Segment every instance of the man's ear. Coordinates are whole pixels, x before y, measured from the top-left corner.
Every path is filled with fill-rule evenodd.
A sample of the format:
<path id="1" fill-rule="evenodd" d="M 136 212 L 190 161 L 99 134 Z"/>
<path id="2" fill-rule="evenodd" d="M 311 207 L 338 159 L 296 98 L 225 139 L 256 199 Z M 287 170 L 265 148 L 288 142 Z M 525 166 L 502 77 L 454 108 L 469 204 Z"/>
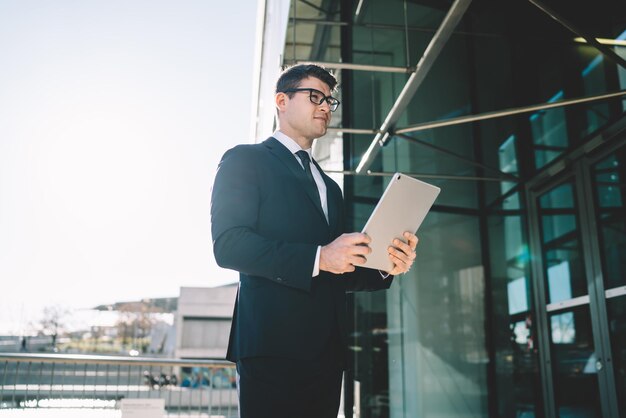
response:
<path id="1" fill-rule="evenodd" d="M 286 93 L 280 92 L 275 95 L 275 105 L 277 109 L 278 112 L 284 112 L 286 108 L 287 103 L 289 99 Z"/>

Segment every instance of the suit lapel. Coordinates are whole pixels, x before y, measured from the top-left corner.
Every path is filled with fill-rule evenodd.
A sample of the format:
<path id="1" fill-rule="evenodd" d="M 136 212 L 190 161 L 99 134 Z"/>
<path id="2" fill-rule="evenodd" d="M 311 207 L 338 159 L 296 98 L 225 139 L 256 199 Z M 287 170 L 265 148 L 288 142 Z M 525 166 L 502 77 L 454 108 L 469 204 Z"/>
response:
<path id="1" fill-rule="evenodd" d="M 308 179 L 301 165 L 297 162 L 296 157 L 289 150 L 273 137 L 269 137 L 264 143 L 272 153 L 284 163 L 301 184 L 303 189 L 311 202 L 316 208 L 318 212 L 326 224 L 326 218 L 322 209 L 319 203 L 319 193 L 315 186 Z"/>

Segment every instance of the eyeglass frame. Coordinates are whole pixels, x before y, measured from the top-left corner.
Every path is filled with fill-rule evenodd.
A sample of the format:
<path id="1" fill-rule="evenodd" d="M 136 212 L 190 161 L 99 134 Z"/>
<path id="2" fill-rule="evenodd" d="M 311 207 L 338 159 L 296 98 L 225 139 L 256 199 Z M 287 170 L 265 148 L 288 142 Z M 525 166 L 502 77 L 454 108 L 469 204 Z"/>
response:
<path id="1" fill-rule="evenodd" d="M 326 96 L 323 92 L 313 88 L 292 88 L 290 89 L 286 89 L 279 92 L 285 93 L 298 92 L 309 92 L 309 98 L 312 103 L 318 105 L 322 105 L 325 100 L 328 104 L 331 112 L 335 112 L 340 104 L 341 103 L 338 99 L 331 96 Z M 313 101 L 313 92 L 319 93 L 323 98 L 319 102 Z M 334 100 L 336 103 L 334 110 L 330 100 Z"/>

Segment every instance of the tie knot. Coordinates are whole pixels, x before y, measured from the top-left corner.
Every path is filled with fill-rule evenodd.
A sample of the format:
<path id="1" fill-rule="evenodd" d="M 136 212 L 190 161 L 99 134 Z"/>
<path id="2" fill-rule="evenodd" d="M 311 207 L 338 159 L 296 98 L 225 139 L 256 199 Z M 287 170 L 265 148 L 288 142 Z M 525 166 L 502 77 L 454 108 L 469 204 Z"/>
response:
<path id="1" fill-rule="evenodd" d="M 302 162 L 305 167 L 306 168 L 310 163 L 310 159 L 309 155 L 306 151 L 302 150 L 298 151 L 296 153 Z"/>

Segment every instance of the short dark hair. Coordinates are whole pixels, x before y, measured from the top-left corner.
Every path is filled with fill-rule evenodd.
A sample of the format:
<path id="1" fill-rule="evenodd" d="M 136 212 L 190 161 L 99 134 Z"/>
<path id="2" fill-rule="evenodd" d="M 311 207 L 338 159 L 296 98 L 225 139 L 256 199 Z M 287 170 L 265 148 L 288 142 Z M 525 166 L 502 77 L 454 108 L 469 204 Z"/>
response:
<path id="1" fill-rule="evenodd" d="M 286 68 L 281 74 L 277 81 L 275 93 L 282 92 L 289 89 L 298 88 L 302 80 L 311 77 L 317 78 L 329 86 L 331 93 L 334 91 L 337 85 L 337 81 L 333 74 L 324 68 L 314 64 L 299 64 Z M 290 92 L 287 96 L 292 97 L 294 93 Z"/>

